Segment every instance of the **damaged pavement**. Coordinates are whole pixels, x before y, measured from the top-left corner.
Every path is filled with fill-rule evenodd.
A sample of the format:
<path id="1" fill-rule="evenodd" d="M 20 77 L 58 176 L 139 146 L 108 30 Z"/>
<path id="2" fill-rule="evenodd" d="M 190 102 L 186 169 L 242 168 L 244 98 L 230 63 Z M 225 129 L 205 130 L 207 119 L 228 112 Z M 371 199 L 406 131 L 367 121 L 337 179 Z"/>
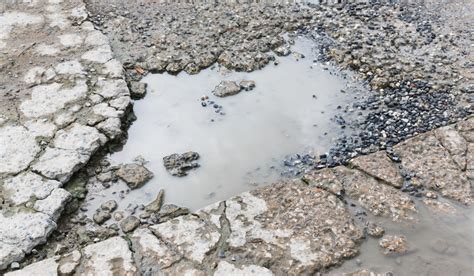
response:
<path id="1" fill-rule="evenodd" d="M 7 275 L 28 275 L 28 271 L 44 272 L 50 275 L 66 275 L 62 271 L 67 269 L 77 274 L 111 275 L 118 272 L 127 275 L 155 275 L 160 272 L 169 275 L 242 275 L 253 274 L 257 275 L 310 274 L 327 271 L 332 267 L 358 255 L 360 244 L 370 235 L 380 238 L 381 251 L 385 254 L 404 254 L 407 250 L 405 237 L 383 232 L 383 228 L 362 219 L 354 209 L 362 209 L 377 217 L 383 217 L 398 223 L 416 224 L 421 219 L 418 215 L 417 204 L 424 204 L 433 212 L 444 212 L 456 204 L 441 201 L 441 197 L 446 197 L 467 205 L 471 204 L 472 162 L 470 155 L 472 150 L 474 129 L 474 117 L 458 123 L 429 132 L 405 141 L 392 149 L 401 159 L 394 162 L 384 150 L 351 160 L 350 165 L 319 170 L 292 181 L 285 181 L 244 193 L 224 201 L 216 203 L 191 214 L 183 215 L 159 224 L 143 225 L 124 237 L 115 237 L 87 246 L 81 250 L 44 260 Z M 427 150 L 437 154 L 434 160 L 432 155 L 426 155 Z"/>
<path id="2" fill-rule="evenodd" d="M 370 233 L 380 238 L 382 248 L 403 254 L 405 238 L 392 233 L 383 234 L 383 226 L 377 227 L 361 218 L 362 211 L 399 223 L 416 224 L 420 219 L 417 206 L 421 204 L 434 212 L 451 212 L 457 203 L 468 205 L 472 204 L 472 183 L 474 176 L 474 118 L 470 117 L 454 124 L 421 134 L 397 144 L 389 151 L 380 151 L 352 159 L 348 165 L 314 171 L 298 179 L 280 182 L 221 201 L 194 213 L 182 212 L 175 218 L 144 224 L 133 223 L 125 235 L 108 238 L 72 251 L 58 254 L 6 274 L 11 275 L 154 275 L 158 273 L 200 275 L 251 275 L 311 274 L 324 272 L 359 254 L 361 245 Z M 115 59 L 108 39 L 90 23 L 84 3 L 79 0 L 51 0 L 43 2 L 34 0 L 10 5 L 0 16 L 0 67 L 5 74 L 0 75 L 2 85 L 0 127 L 0 270 L 19 268 L 19 263 L 38 246 L 47 242 L 72 194 L 63 188 L 75 173 L 81 169 L 99 149 L 122 134 L 122 120 L 132 104 L 121 61 Z M 157 213 L 162 208 L 160 203 L 147 211 Z M 145 180 L 131 181 L 139 186 L 151 176 Z M 280 46 L 284 41 L 276 41 L 274 46 Z M 256 63 L 255 69 L 264 66 Z"/>

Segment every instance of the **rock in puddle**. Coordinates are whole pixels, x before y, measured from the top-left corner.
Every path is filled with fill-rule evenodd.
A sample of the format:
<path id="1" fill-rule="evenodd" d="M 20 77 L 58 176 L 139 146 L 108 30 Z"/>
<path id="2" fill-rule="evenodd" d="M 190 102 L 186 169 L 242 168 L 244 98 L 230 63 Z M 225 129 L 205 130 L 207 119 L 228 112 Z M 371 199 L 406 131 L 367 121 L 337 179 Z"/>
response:
<path id="1" fill-rule="evenodd" d="M 184 215 L 189 214 L 189 209 L 172 204 L 166 204 L 161 207 L 161 209 L 157 214 L 156 212 L 152 218 L 152 219 L 154 223 L 162 223 L 177 217 Z"/>
<path id="2" fill-rule="evenodd" d="M 111 218 L 111 214 L 109 212 L 102 210 L 98 210 L 93 216 L 93 221 L 100 225 L 100 224 L 104 224 L 103 223 Z"/>
<path id="3" fill-rule="evenodd" d="M 121 221 L 120 224 L 121 228 L 124 233 L 128 233 L 132 231 L 138 227 L 140 225 L 140 221 L 137 217 L 133 216 L 128 216 L 128 217 Z"/>
<path id="4" fill-rule="evenodd" d="M 405 236 L 389 235 L 387 235 L 379 241 L 379 245 L 383 250 L 383 254 L 388 256 L 404 254 L 408 251 L 408 247 L 407 240 Z"/>
<path id="5" fill-rule="evenodd" d="M 101 209 L 109 213 L 114 211 L 117 207 L 118 206 L 116 201 L 114 200 L 110 200 L 101 204 Z"/>
<path id="6" fill-rule="evenodd" d="M 290 46 L 285 45 L 283 46 L 278 47 L 273 51 L 279 56 L 288 56 L 291 52 L 290 48 L 288 47 Z"/>
<path id="7" fill-rule="evenodd" d="M 234 81 L 222 81 L 220 84 L 215 87 L 212 93 L 216 96 L 219 97 L 225 97 L 235 95 L 239 93 L 242 89 L 240 85 L 239 85 Z"/>
<path id="8" fill-rule="evenodd" d="M 120 211 L 116 212 L 113 215 L 114 220 L 117 221 L 121 221 L 124 217 L 124 213 Z"/>
<path id="9" fill-rule="evenodd" d="M 167 156 L 163 158 L 165 168 L 174 176 L 186 176 L 188 170 L 199 167 L 199 163 L 193 162 L 199 159 L 199 153 L 190 151 L 182 154 L 177 154 L 177 153 Z"/>
<path id="10" fill-rule="evenodd" d="M 366 228 L 367 234 L 373 237 L 379 238 L 383 236 L 385 232 L 385 230 L 380 226 L 374 223 L 370 222 L 367 226 Z"/>
<path id="11" fill-rule="evenodd" d="M 143 166 L 143 165 L 131 163 L 132 164 L 127 164 L 120 166 L 117 172 L 117 176 L 121 178 L 131 189 L 136 189 L 141 187 L 149 180 L 153 177 L 153 173 Z"/>
<path id="12" fill-rule="evenodd" d="M 156 198 L 152 202 L 145 206 L 145 210 L 148 212 L 152 213 L 160 211 L 163 202 L 164 192 L 164 191 L 165 190 L 161 189 L 158 194 Z"/>
<path id="13" fill-rule="evenodd" d="M 131 82 L 130 88 L 131 96 L 135 99 L 140 99 L 144 97 L 146 93 L 147 84 L 146 83 L 138 82 Z"/>

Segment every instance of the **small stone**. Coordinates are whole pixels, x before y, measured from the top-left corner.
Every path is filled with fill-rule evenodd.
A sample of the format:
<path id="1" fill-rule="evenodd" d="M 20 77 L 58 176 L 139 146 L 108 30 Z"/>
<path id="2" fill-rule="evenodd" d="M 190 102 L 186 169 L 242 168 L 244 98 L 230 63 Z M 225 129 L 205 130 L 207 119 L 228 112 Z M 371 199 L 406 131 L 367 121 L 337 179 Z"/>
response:
<path id="1" fill-rule="evenodd" d="M 132 189 L 140 188 L 142 186 L 149 180 L 153 177 L 153 173 L 146 168 L 142 165 L 131 163 L 133 164 L 126 164 L 121 166 L 117 172 L 117 176 L 124 180 L 128 186 Z"/>
<path id="2" fill-rule="evenodd" d="M 147 84 L 146 83 L 138 82 L 131 82 L 130 90 L 131 94 L 131 96 L 135 99 L 140 99 L 144 97 L 146 93 Z"/>
<path id="3" fill-rule="evenodd" d="M 224 97 L 231 96 L 237 94 L 241 91 L 241 86 L 240 86 L 234 81 L 222 81 L 219 85 L 215 87 L 212 93 L 216 96 L 219 97 Z"/>
<path id="4" fill-rule="evenodd" d="M 165 190 L 161 189 L 158 194 L 154 201 L 153 201 L 147 205 L 146 204 L 145 210 L 148 212 L 158 212 L 162 206 L 164 194 L 164 191 Z"/>
<path id="5" fill-rule="evenodd" d="M 114 200 L 109 200 L 101 205 L 101 209 L 105 211 L 110 213 L 114 211 L 117 207 L 118 206 L 116 201 Z"/>
<path id="6" fill-rule="evenodd" d="M 302 54 L 297 52 L 293 52 L 293 57 L 297 60 L 303 59 L 306 57 Z"/>
<path id="7" fill-rule="evenodd" d="M 121 221 L 120 225 L 123 232 L 126 233 L 130 232 L 137 228 L 140 224 L 140 220 L 137 217 L 133 216 L 128 216 L 128 217 Z"/>
<path id="8" fill-rule="evenodd" d="M 425 197 L 432 199 L 435 199 L 439 196 L 434 192 L 430 191 L 426 191 L 428 192 L 425 192 Z"/>
<path id="9" fill-rule="evenodd" d="M 158 214 L 159 222 L 164 222 L 171 219 L 184 215 L 189 214 L 189 209 L 172 204 L 164 204 Z"/>
<path id="10" fill-rule="evenodd" d="M 384 249 L 383 252 L 384 255 L 394 255 L 403 254 L 407 252 L 408 251 L 408 247 L 406 237 L 404 236 L 389 235 L 384 238 L 380 239 L 379 246 Z"/>
<path id="11" fill-rule="evenodd" d="M 111 217 L 110 213 L 102 210 L 98 210 L 93 216 L 93 220 L 99 225 L 103 223 L 109 219 L 111 218 Z"/>
<path id="12" fill-rule="evenodd" d="M 383 236 L 384 234 L 384 229 L 376 224 L 374 223 L 369 223 L 367 226 L 367 234 L 373 237 L 374 237 L 378 238 Z"/>
<path id="13" fill-rule="evenodd" d="M 199 153 L 190 151 L 182 154 L 177 154 L 177 153 L 167 156 L 163 158 L 165 168 L 174 176 L 186 176 L 188 170 L 199 167 L 199 164 L 195 163 L 195 160 L 199 159 Z"/>
<path id="14" fill-rule="evenodd" d="M 20 264 L 18 262 L 15 262 L 11 263 L 11 269 L 14 270 L 19 269 L 20 268 Z"/>
<path id="15" fill-rule="evenodd" d="M 112 171 L 107 172 L 101 173 L 97 175 L 97 179 L 101 182 L 109 182 L 113 180 L 113 175 Z"/>
<path id="16" fill-rule="evenodd" d="M 151 215 L 150 213 L 146 212 L 142 213 L 139 215 L 140 220 L 141 219 L 148 219 Z"/>
<path id="17" fill-rule="evenodd" d="M 119 221 L 123 219 L 124 215 L 123 212 L 119 211 L 117 213 L 116 211 L 113 215 L 113 219 L 116 221 Z"/>
<path id="18" fill-rule="evenodd" d="M 291 52 L 288 46 L 281 46 L 275 49 L 274 50 L 275 53 L 279 56 L 288 56 Z"/>

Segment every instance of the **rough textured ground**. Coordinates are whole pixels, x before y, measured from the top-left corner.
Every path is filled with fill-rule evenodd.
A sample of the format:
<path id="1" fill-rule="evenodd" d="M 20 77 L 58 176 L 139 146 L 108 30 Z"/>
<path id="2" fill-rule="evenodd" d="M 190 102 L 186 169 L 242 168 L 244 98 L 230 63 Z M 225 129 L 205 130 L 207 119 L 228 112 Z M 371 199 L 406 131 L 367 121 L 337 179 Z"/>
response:
<path id="1" fill-rule="evenodd" d="M 474 117 L 446 127 L 414 137 L 394 147 L 401 160 L 392 161 L 384 151 L 352 159 L 348 167 L 342 166 L 320 170 L 305 176 L 300 180 L 278 183 L 236 196 L 228 200 L 211 205 L 195 213 L 176 217 L 163 223 L 154 224 L 146 223 L 124 238 L 114 237 L 61 256 L 50 258 L 26 267 L 22 270 L 6 275 L 23 275 L 29 271 L 43 272 L 52 271 L 52 275 L 57 275 L 63 269 L 73 269 L 78 274 L 109 274 L 113 273 L 155 275 L 161 273 L 172 275 L 223 275 L 252 273 L 258 275 L 312 274 L 342 263 L 345 259 L 356 256 L 365 233 L 379 237 L 381 246 L 400 251 L 400 241 L 389 235 L 384 236 L 383 229 L 371 223 L 352 211 L 359 208 L 376 216 L 385 217 L 397 222 L 417 223 L 418 219 L 416 204 L 424 204 L 435 212 L 452 209 L 451 203 L 438 201 L 443 196 L 469 205 L 472 201 L 472 165 L 471 149 L 474 144 Z M 450 181 L 443 181 L 444 177 L 449 177 Z"/>
<path id="2" fill-rule="evenodd" d="M 121 63 L 114 59 L 106 37 L 86 20 L 87 15 L 83 1 L 55 1 L 51 0 L 5 3 L 5 11 L 0 16 L 0 86 L 2 90 L 0 112 L 0 189 L 1 193 L 0 234 L 0 269 L 4 269 L 12 262 L 20 260 L 40 243 L 44 243 L 49 235 L 56 227 L 56 222 L 65 205 L 71 198 L 70 193 L 61 188 L 77 170 L 85 164 L 98 148 L 121 133 L 121 119 L 130 103 L 129 92 L 124 78 Z"/>
<path id="3" fill-rule="evenodd" d="M 111 236 L 119 235 L 119 228 L 98 226 L 84 218 L 74 217 L 77 227 L 59 231 L 62 236 L 73 235 L 72 244 L 60 245 L 47 255 L 36 256 L 33 260 L 42 260 L 11 274 L 28 275 L 102 274 L 151 275 L 159 270 L 173 273 L 214 274 L 221 275 L 253 273 L 263 275 L 324 271 L 357 254 L 365 226 L 356 222 L 352 207 L 400 222 L 414 223 L 418 220 L 416 202 L 438 210 L 452 210 L 450 203 L 437 201 L 436 196 L 445 197 L 469 205 L 472 200 L 474 122 L 472 118 L 439 128 L 451 121 L 457 121 L 471 113 L 473 67 L 471 18 L 467 15 L 454 18 L 436 17 L 436 5 L 431 10 L 435 16 L 415 7 L 348 5 L 342 8 L 268 5 L 250 9 L 244 5 L 230 9 L 226 6 L 160 6 L 150 10 L 151 1 L 130 5 L 129 1 L 117 2 L 115 6 L 103 1 L 87 1 L 92 20 L 108 37 L 97 31 L 87 17 L 85 6 L 80 0 L 2 2 L 0 20 L 0 112 L 0 271 L 19 261 L 47 240 L 67 203 L 74 204 L 84 197 L 86 187 L 74 173 L 84 166 L 98 149 L 121 134 L 121 120 L 131 102 L 126 80 L 133 89 L 142 74 L 148 71 L 188 72 L 195 73 L 215 62 L 232 69 L 249 71 L 261 68 L 281 55 L 291 52 L 291 39 L 282 38 L 289 30 L 311 35 L 322 45 L 321 59 L 358 72 L 376 93 L 368 101 L 355 104 L 355 108 L 370 110 L 357 138 L 341 139 L 339 146 L 319 163 L 328 168 L 304 176 L 303 181 L 279 183 L 226 200 L 191 215 L 170 205 L 140 221 L 141 226 L 124 238 Z M 91 165 L 86 172 L 100 183 L 114 182 L 114 169 L 103 170 Z M 347 161 L 349 157 L 374 151 L 381 147 L 388 149 Z M 124 74 L 121 61 L 128 70 Z M 348 165 L 331 168 L 340 163 Z"/>

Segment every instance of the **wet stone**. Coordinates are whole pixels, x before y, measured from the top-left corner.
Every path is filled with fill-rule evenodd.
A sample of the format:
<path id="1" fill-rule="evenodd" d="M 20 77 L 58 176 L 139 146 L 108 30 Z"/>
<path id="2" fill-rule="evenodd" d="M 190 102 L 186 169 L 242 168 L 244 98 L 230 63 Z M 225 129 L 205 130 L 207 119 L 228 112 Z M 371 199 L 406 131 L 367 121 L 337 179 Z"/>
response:
<path id="1" fill-rule="evenodd" d="M 103 223 L 111 218 L 111 214 L 109 212 L 102 210 L 98 210 L 93 216 L 93 221 L 100 225 L 100 224 L 104 224 Z"/>
<path id="2" fill-rule="evenodd" d="M 216 96 L 219 97 L 225 97 L 234 95 L 239 93 L 242 89 L 243 88 L 234 81 L 222 81 L 219 85 L 215 87 L 212 93 Z"/>
<path id="3" fill-rule="evenodd" d="M 288 56 L 291 52 L 290 48 L 288 47 L 290 46 L 281 46 L 274 49 L 274 52 L 279 56 Z"/>
<path id="4" fill-rule="evenodd" d="M 370 222 L 367 226 L 366 228 L 367 234 L 373 237 L 379 238 L 383 236 L 385 232 L 385 230 L 380 226 L 374 223 Z"/>
<path id="5" fill-rule="evenodd" d="M 387 235 L 379 241 L 379 245 L 383 250 L 383 254 L 392 256 L 393 255 L 400 255 L 406 253 L 408 250 L 407 240 L 405 236 Z"/>
<path id="6" fill-rule="evenodd" d="M 187 171 L 195 168 L 199 167 L 199 163 L 193 162 L 199 159 L 199 153 L 190 151 L 182 154 L 177 154 L 177 153 L 164 157 L 163 160 L 165 168 L 174 176 L 179 176 L 179 177 L 187 175 Z"/>
<path id="7" fill-rule="evenodd" d="M 140 99 L 144 97 L 146 93 L 147 84 L 146 83 L 138 82 L 132 81 L 130 87 L 131 96 L 135 99 Z"/>
<path id="8" fill-rule="evenodd" d="M 131 189 L 135 189 L 139 188 L 145 184 L 149 180 L 153 177 L 153 173 L 146 168 L 142 165 L 131 163 L 133 164 L 127 164 L 120 166 L 116 173 L 118 177 L 120 177 Z"/>
<path id="9" fill-rule="evenodd" d="M 121 228 L 124 233 L 126 233 L 130 232 L 134 230 L 140 225 L 140 221 L 137 217 L 133 216 L 128 216 L 128 217 L 121 221 L 120 224 Z"/>
<path id="10" fill-rule="evenodd" d="M 164 194 L 164 190 L 162 189 L 161 189 L 156 197 L 152 202 L 145 206 L 145 210 L 148 212 L 157 212 L 160 210 L 163 203 Z"/>
<path id="11" fill-rule="evenodd" d="M 116 201 L 114 200 L 111 200 L 107 201 L 102 204 L 101 205 L 101 209 L 105 211 L 110 213 L 114 211 L 117 207 L 118 205 Z"/>
<path id="12" fill-rule="evenodd" d="M 189 214 L 189 209 L 172 204 L 166 204 L 161 207 L 160 211 L 152 216 L 152 220 L 154 220 L 159 223 L 164 222 L 177 217 L 184 215 Z"/>

